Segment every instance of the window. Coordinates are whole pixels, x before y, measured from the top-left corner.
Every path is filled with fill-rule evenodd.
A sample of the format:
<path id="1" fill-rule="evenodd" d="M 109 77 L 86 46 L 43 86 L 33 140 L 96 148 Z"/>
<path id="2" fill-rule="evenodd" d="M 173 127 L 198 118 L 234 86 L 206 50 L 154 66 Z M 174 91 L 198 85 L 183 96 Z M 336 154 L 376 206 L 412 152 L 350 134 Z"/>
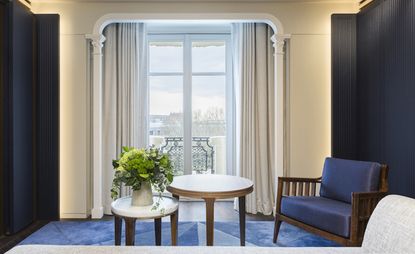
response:
<path id="1" fill-rule="evenodd" d="M 148 36 L 149 124 L 149 143 L 159 147 L 164 151 L 170 154 L 176 174 L 201 174 L 205 173 L 226 174 L 232 174 L 231 164 L 233 155 L 232 146 L 233 93 L 231 71 L 230 34 L 158 34 Z"/>

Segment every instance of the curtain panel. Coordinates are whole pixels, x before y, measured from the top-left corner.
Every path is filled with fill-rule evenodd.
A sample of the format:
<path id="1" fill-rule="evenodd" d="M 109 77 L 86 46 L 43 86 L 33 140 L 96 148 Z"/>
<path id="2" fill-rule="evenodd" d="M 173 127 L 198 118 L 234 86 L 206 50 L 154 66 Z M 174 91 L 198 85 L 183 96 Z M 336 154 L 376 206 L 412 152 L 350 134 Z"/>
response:
<path id="1" fill-rule="evenodd" d="M 123 146 L 146 147 L 147 143 L 147 101 L 148 95 L 146 78 L 145 51 L 144 24 L 140 23 L 115 23 L 107 26 L 104 32 L 106 39 L 103 50 L 103 68 L 104 72 L 103 81 L 102 125 L 103 141 L 103 193 L 104 213 L 111 214 L 111 204 L 112 200 L 110 191 L 114 173 L 112 162 L 120 153 Z M 121 191 L 121 196 L 129 195 L 130 190 L 124 187 Z"/>
<path id="2" fill-rule="evenodd" d="M 272 43 L 270 38 L 273 34 L 272 28 L 262 23 L 243 23 L 239 24 L 233 24 L 232 29 L 233 42 L 234 82 L 237 112 L 236 117 L 237 153 L 237 167 L 239 175 L 254 181 L 254 191 L 246 198 L 246 211 L 253 214 L 260 213 L 267 215 L 272 214 L 275 201 L 275 145 L 274 120 L 275 114 L 274 91 L 274 60 Z"/>

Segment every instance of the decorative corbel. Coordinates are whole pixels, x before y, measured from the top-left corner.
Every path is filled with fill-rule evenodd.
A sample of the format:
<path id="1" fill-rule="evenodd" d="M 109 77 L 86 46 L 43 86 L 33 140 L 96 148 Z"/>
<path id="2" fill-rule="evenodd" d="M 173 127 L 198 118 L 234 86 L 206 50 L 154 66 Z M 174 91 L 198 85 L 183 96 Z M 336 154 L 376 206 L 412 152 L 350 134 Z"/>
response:
<path id="1" fill-rule="evenodd" d="M 104 41 L 105 43 L 106 37 L 101 34 L 96 34 L 98 35 L 92 34 L 88 34 L 84 37 L 86 37 L 86 39 L 90 40 L 93 47 L 93 54 L 96 55 L 101 55 L 102 53 L 102 49 Z"/>
<path id="2" fill-rule="evenodd" d="M 287 40 L 290 39 L 291 36 L 289 35 L 282 35 L 274 34 L 271 38 L 272 43 L 273 41 L 273 46 L 275 49 L 275 53 L 279 55 L 284 55 L 285 51 L 285 45 Z"/>

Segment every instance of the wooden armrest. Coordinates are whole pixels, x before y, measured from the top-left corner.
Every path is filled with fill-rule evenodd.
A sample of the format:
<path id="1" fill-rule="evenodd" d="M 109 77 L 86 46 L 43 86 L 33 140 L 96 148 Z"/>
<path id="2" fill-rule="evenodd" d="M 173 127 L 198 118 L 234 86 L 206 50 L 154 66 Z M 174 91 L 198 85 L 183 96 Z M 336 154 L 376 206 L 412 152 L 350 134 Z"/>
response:
<path id="1" fill-rule="evenodd" d="M 283 196 L 316 196 L 316 185 L 321 183 L 321 177 L 317 178 L 308 178 L 286 177 L 278 177 L 278 186 L 276 204 L 277 213 L 281 213 L 281 201 Z"/>
<path id="2" fill-rule="evenodd" d="M 315 178 L 308 178 L 290 177 L 278 177 L 278 181 L 287 182 L 299 182 L 320 183 L 321 181 L 321 177 Z"/>
<path id="3" fill-rule="evenodd" d="M 353 192 L 352 195 L 352 202 L 353 204 L 353 200 L 368 199 L 378 199 L 379 197 L 379 200 L 386 196 L 388 194 L 385 192 L 379 192 L 376 191 L 372 192 Z"/>
<path id="4" fill-rule="evenodd" d="M 373 212 L 376 206 L 381 199 L 388 194 L 385 192 L 352 192 L 352 207 L 350 237 L 352 242 L 358 243 L 359 246 L 363 240 L 363 236 L 369 219 Z"/>

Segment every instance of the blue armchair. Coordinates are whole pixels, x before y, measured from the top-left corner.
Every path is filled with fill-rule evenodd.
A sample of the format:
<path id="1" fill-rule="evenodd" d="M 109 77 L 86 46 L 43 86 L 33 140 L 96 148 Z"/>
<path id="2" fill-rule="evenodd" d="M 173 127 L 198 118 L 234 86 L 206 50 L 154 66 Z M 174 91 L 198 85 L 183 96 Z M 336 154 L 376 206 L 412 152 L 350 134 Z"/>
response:
<path id="1" fill-rule="evenodd" d="M 276 243 L 280 226 L 282 221 L 289 223 L 326 238 L 337 242 L 345 246 L 360 246 L 363 239 L 363 235 L 370 216 L 378 202 L 385 196 L 388 190 L 387 178 L 388 174 L 388 166 L 377 163 L 330 158 L 326 158 L 324 165 L 322 177 L 318 178 L 301 178 L 279 177 L 278 182 L 274 235 L 273 242 Z M 320 188 L 318 197 L 316 194 L 319 184 Z"/>

